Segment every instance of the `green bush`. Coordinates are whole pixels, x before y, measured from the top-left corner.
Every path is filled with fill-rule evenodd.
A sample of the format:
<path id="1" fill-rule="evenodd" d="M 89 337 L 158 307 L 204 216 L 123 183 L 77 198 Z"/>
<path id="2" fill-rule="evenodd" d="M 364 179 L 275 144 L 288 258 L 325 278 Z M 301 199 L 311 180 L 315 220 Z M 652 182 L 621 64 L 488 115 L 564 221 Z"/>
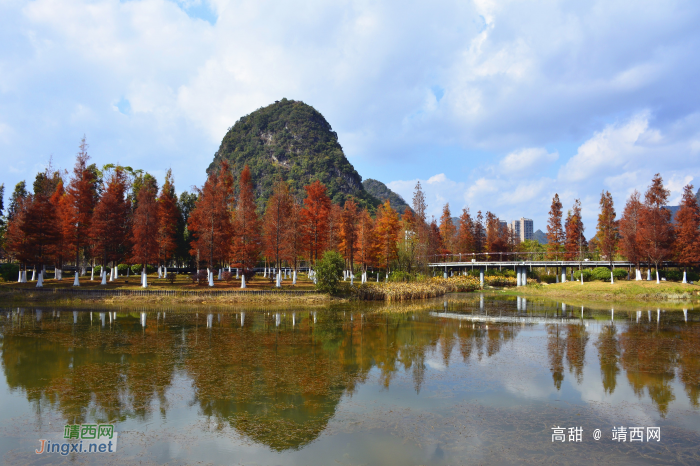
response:
<path id="1" fill-rule="evenodd" d="M 131 266 L 131 274 L 138 275 L 142 274 L 141 273 L 143 268 L 141 264 L 135 264 Z M 153 266 L 147 264 L 146 269 L 147 274 L 155 274 L 157 269 Z"/>
<path id="2" fill-rule="evenodd" d="M 7 263 L 5 264 L 0 264 L 0 275 L 4 281 L 8 282 L 13 281 L 17 281 L 19 273 L 20 268 L 18 264 L 12 263 Z"/>
<path id="3" fill-rule="evenodd" d="M 129 269 L 129 265 L 125 264 L 119 264 L 117 267 L 118 272 L 120 276 L 126 276 L 127 272 L 127 269 Z"/>
<path id="4" fill-rule="evenodd" d="M 610 269 L 607 267 L 597 267 L 592 270 L 591 280 L 610 281 Z M 626 279 L 628 276 L 628 269 L 618 268 L 613 271 L 614 280 Z M 584 274 L 584 281 L 586 279 Z"/>
<path id="5" fill-rule="evenodd" d="M 584 269 L 580 271 L 578 270 L 577 269 L 574 273 L 574 277 L 576 281 L 580 281 L 581 277 L 582 274 L 583 276 L 584 282 L 591 281 L 592 277 L 592 271 L 588 269 Z M 609 278 L 609 270 L 608 272 L 608 280 Z M 608 270 L 607 267 L 606 270 Z"/>
<path id="6" fill-rule="evenodd" d="M 332 294 L 337 294 L 344 267 L 344 259 L 337 251 L 327 251 L 317 265 L 316 270 L 316 274 L 317 282 L 316 287 L 319 291 Z"/>
<path id="7" fill-rule="evenodd" d="M 668 281 L 682 281 L 683 276 L 683 272 L 678 270 L 667 270 L 665 271 L 660 271 L 660 278 L 664 278 Z"/>
<path id="8" fill-rule="evenodd" d="M 102 266 L 98 265 L 94 267 L 94 275 L 99 277 L 102 269 Z M 111 268 L 108 266 L 104 268 L 106 270 L 108 274 L 111 272 Z"/>

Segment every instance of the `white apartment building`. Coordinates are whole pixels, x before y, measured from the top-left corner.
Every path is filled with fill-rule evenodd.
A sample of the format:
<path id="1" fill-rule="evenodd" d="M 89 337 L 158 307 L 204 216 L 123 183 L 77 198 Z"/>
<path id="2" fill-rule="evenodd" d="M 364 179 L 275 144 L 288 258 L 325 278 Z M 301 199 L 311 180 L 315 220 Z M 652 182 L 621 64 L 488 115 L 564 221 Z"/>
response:
<path id="1" fill-rule="evenodd" d="M 519 220 L 513 220 L 511 223 L 510 228 L 521 241 L 534 239 L 533 219 L 520 218 Z"/>

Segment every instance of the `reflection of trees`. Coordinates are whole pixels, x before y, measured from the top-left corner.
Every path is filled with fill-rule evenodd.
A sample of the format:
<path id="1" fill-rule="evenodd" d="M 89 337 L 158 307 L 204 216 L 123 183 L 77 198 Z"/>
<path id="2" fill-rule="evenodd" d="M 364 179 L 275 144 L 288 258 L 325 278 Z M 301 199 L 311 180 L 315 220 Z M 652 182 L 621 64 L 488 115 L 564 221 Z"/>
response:
<path id="1" fill-rule="evenodd" d="M 37 413 L 41 413 L 42 405 L 46 403 L 58 409 L 69 423 L 80 423 L 86 420 L 89 410 L 91 416 L 100 421 L 122 420 L 131 416 L 142 418 L 148 414 L 153 398 L 159 398 L 162 408 L 166 407 L 165 390 L 170 383 L 173 364 L 168 351 L 162 351 L 163 345 L 169 345 L 168 334 L 151 329 L 135 332 L 122 330 L 138 326 L 138 318 L 120 313 L 120 330 L 100 327 L 98 317 L 90 327 L 88 313 L 80 313 L 79 326 L 73 326 L 73 315 L 65 312 L 63 318 L 46 316 L 38 323 L 30 313 L 15 321 L 16 325 L 4 328 L 2 363 L 8 386 L 13 390 L 24 390 L 29 401 L 35 404 Z"/>
<path id="2" fill-rule="evenodd" d="M 564 366 L 563 362 L 566 346 L 566 340 L 563 338 L 560 324 L 550 324 L 545 327 L 547 327 L 547 345 L 550 367 L 555 387 L 559 390 L 561 389 L 561 384 L 564 378 Z"/>
<path id="3" fill-rule="evenodd" d="M 674 379 L 674 369 L 677 361 L 676 340 L 674 333 L 662 331 L 657 331 L 655 326 L 649 325 L 630 325 L 620 336 L 620 346 L 622 350 L 621 363 L 627 374 L 628 381 L 637 396 L 641 397 L 646 389 L 651 399 L 657 406 L 661 415 L 665 416 L 668 411 L 668 406 L 675 398 L 670 382 Z"/>
<path id="4" fill-rule="evenodd" d="M 685 327 L 680 330 L 679 356 L 679 377 L 685 387 L 686 392 L 692 405 L 697 408 L 700 407 L 699 399 L 700 397 L 700 332 L 697 325 L 692 327 Z"/>
<path id="5" fill-rule="evenodd" d="M 580 323 L 567 324 L 566 357 L 570 373 L 573 372 L 578 384 L 582 383 L 583 372 L 583 368 L 585 361 L 585 350 L 589 337 L 588 333 L 584 325 Z"/>
<path id="6" fill-rule="evenodd" d="M 620 369 L 618 364 L 620 355 L 620 351 L 616 336 L 617 330 L 614 324 L 604 326 L 598 336 L 598 340 L 596 344 L 598 351 L 603 387 L 606 393 L 612 394 L 616 386 L 616 379 Z"/>

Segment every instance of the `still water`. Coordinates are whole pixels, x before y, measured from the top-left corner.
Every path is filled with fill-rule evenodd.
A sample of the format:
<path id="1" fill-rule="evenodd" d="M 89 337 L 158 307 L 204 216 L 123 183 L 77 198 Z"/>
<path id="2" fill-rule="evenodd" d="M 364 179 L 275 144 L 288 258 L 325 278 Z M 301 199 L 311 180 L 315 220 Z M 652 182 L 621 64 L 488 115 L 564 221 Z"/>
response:
<path id="1" fill-rule="evenodd" d="M 0 453 L 6 464 L 149 464 L 409 465 L 561 463 L 568 464 L 699 464 L 700 452 L 700 310 L 672 311 L 656 306 L 622 311 L 566 305 L 562 303 L 471 294 L 397 308 L 391 313 L 376 305 L 344 305 L 331 308 L 135 309 L 0 308 L 1 355 L 0 396 Z M 62 438 L 65 424 L 112 424 L 119 437 L 118 450 L 112 454 L 35 454 L 40 438 Z M 612 441 L 612 429 L 643 427 L 643 441 Z M 660 439 L 647 441 L 647 427 L 659 427 Z M 556 427 L 564 429 L 565 441 L 552 442 Z M 580 442 L 569 428 L 580 427 Z M 594 430 L 600 428 L 601 438 L 595 441 Z"/>

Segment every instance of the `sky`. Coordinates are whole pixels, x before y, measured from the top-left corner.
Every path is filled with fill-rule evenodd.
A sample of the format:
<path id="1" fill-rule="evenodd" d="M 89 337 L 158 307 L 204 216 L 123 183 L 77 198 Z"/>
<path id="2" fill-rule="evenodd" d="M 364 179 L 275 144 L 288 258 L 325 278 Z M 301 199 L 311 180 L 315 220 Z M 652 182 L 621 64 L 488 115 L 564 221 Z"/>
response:
<path id="1" fill-rule="evenodd" d="M 119 163 L 148 171 L 161 180 L 171 167 L 178 192 L 204 183 L 206 170 L 228 128 L 243 116 L 284 97 L 305 102 L 321 112 L 336 132 L 347 156 L 362 177 L 380 179 L 410 202 L 418 180 L 426 192 L 429 215 L 439 217 L 446 202 L 455 217 L 465 208 L 493 212 L 506 221 L 526 216 L 543 232 L 553 195 L 558 192 L 566 212 L 580 198 L 587 237 L 594 235 L 601 191 L 611 191 L 619 216 L 631 191 L 645 191 L 655 173 L 660 173 L 671 192 L 670 204 L 678 204 L 684 184 L 700 185 L 700 94 L 697 89 L 700 64 L 700 2 L 667 0 L 539 1 L 394 1 L 138 0 L 0 0 L 0 179 L 7 199 L 17 181 L 31 180 L 51 159 L 54 167 L 72 169 L 80 140 L 85 134 L 93 163 Z"/>

